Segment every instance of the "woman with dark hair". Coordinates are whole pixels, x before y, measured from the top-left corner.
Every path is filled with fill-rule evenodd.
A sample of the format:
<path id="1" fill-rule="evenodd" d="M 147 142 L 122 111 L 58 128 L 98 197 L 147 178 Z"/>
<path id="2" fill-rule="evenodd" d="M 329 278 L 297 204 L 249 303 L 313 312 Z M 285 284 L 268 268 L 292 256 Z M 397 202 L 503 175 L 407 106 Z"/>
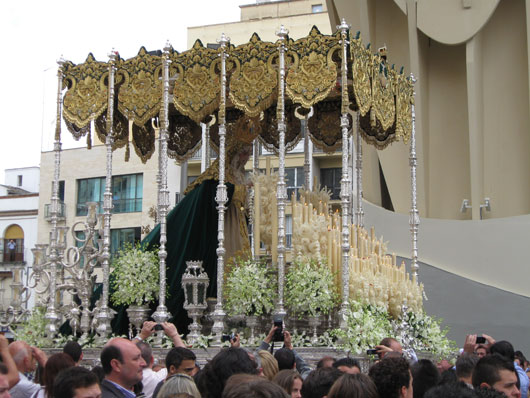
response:
<path id="1" fill-rule="evenodd" d="M 277 384 L 281 387 L 293 398 L 301 398 L 301 390 L 303 382 L 301 375 L 297 371 L 289 369 L 285 369 L 277 373 L 275 377 L 273 378 L 273 382 Z"/>
<path id="2" fill-rule="evenodd" d="M 328 393 L 327 398 L 378 398 L 379 396 L 375 384 L 367 375 L 361 374 L 348 374 L 346 373 L 339 378 L 333 385 Z"/>
<path id="3" fill-rule="evenodd" d="M 247 374 L 258 374 L 256 363 L 250 358 L 248 353 L 244 349 L 240 348 L 231 347 L 222 350 L 203 368 L 197 384 L 203 398 L 221 398 L 222 392 L 229 377 L 233 375 L 242 373 Z"/>
<path id="4" fill-rule="evenodd" d="M 54 381 L 57 375 L 61 370 L 75 366 L 73 359 L 68 355 L 64 353 L 58 353 L 50 356 L 47 361 L 44 370 L 43 378 L 44 386 L 38 391 L 33 395 L 33 398 L 52 398 L 54 395 Z"/>
<path id="5" fill-rule="evenodd" d="M 430 389 L 438 385 L 441 379 L 441 376 L 435 364 L 431 361 L 427 359 L 421 359 L 411 366 L 411 371 L 413 378 L 413 398 L 423 398 L 425 393 Z"/>

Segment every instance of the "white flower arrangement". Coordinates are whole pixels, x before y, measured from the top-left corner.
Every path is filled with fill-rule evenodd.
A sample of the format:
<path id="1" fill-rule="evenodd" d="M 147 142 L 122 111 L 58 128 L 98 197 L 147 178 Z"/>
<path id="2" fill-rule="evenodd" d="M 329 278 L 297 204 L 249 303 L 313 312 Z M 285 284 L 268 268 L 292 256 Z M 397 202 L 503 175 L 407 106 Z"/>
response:
<path id="1" fill-rule="evenodd" d="M 112 262 L 111 285 L 114 290 L 110 299 L 114 305 L 136 305 L 140 306 L 149 302 L 156 298 L 159 291 L 159 267 L 158 250 L 150 251 L 144 251 L 139 243 L 134 245 L 127 244 L 117 252 L 117 254 Z"/>
<path id="2" fill-rule="evenodd" d="M 285 293 L 286 304 L 294 314 L 297 314 L 300 318 L 305 315 L 316 316 L 329 313 L 336 305 L 338 300 L 338 296 L 335 289 L 334 276 L 329 267 L 324 263 L 319 263 L 314 260 L 303 261 L 299 259 L 292 264 L 287 273 L 286 278 Z"/>
<path id="3" fill-rule="evenodd" d="M 338 338 L 342 343 L 342 348 L 346 349 L 358 355 L 363 353 L 368 349 L 374 348 L 384 338 L 392 335 L 392 326 L 388 312 L 383 308 L 373 306 L 369 304 L 363 304 L 358 301 L 350 301 L 350 304 L 345 315 L 344 315 L 347 326 L 345 330 L 339 329 L 332 330 L 332 335 Z"/>
<path id="4" fill-rule="evenodd" d="M 413 340 L 413 348 L 418 351 L 428 351 L 438 358 L 449 358 L 454 356 L 458 350 L 455 342 L 447 338 L 448 329 L 442 329 L 441 324 L 441 320 L 435 318 L 428 315 L 424 312 L 416 312 L 409 311 L 397 321 L 405 321 L 409 326 L 408 334 Z"/>
<path id="5" fill-rule="evenodd" d="M 266 264 L 254 261 L 251 259 L 243 260 L 238 257 L 228 273 L 225 287 L 226 305 L 228 310 L 231 315 L 260 315 L 268 313 L 274 308 L 274 303 L 277 293 L 276 284 L 276 280 L 267 268 Z"/>

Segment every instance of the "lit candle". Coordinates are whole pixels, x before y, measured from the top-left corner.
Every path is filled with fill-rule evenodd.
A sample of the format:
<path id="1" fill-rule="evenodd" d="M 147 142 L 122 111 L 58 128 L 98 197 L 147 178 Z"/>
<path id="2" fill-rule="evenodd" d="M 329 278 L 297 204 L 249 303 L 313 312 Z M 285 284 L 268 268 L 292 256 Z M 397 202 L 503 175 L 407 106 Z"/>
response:
<path id="1" fill-rule="evenodd" d="M 270 175 L 271 161 L 270 157 L 266 157 L 266 175 L 268 176 Z"/>
<path id="2" fill-rule="evenodd" d="M 308 208 L 308 223 L 311 223 L 312 221 L 313 210 L 313 206 L 311 202 L 310 201 Z"/>

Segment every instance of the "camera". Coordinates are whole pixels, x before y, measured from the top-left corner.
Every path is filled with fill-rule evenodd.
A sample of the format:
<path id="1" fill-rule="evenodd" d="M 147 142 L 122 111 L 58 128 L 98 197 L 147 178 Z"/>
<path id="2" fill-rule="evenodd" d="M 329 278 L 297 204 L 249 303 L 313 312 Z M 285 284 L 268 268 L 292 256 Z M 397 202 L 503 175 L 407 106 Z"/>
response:
<path id="1" fill-rule="evenodd" d="M 378 354 L 378 350 L 376 349 L 367 349 L 366 352 L 367 355 L 376 355 Z"/>
<path id="2" fill-rule="evenodd" d="M 476 340 L 476 344 L 485 344 L 486 342 L 486 338 L 481 336 L 477 336 Z"/>
<path id="3" fill-rule="evenodd" d="M 230 342 L 236 339 L 236 333 L 233 333 L 229 335 L 222 335 L 221 338 L 221 342 Z"/>
<path id="4" fill-rule="evenodd" d="M 153 330 L 156 331 L 164 330 L 163 329 L 163 328 L 161 324 L 157 324 L 155 325 Z"/>
<path id="5" fill-rule="evenodd" d="M 284 341 L 283 326 L 283 321 L 280 319 L 276 319 L 278 320 L 274 320 L 274 326 L 277 327 L 277 328 L 274 333 L 272 341 L 275 342 Z"/>

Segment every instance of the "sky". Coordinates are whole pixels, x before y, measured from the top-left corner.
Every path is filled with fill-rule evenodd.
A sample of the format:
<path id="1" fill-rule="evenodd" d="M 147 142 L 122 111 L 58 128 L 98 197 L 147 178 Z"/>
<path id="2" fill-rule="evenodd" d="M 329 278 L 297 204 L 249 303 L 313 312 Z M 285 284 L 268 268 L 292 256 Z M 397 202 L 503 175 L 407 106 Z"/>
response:
<path id="1" fill-rule="evenodd" d="M 76 64 L 83 63 L 90 52 L 99 61 L 108 62 L 108 54 L 114 47 L 125 60 L 136 55 L 141 46 L 145 46 L 148 51 L 162 49 L 167 41 L 179 52 L 186 50 L 187 36 L 187 27 L 239 21 L 240 17 L 239 5 L 253 3 L 253 0 L 151 0 L 147 1 L 129 0 L 93 0 L 89 1 L 69 0 L 2 0 L 0 4 L 0 72 L 2 77 L 0 89 L 0 184 L 5 183 L 4 170 L 11 168 L 39 166 L 41 150 L 52 150 L 55 125 L 57 85 L 57 60 L 61 57 Z M 62 133 L 63 148 L 85 145 L 84 139 L 75 144 L 64 127 Z"/>

